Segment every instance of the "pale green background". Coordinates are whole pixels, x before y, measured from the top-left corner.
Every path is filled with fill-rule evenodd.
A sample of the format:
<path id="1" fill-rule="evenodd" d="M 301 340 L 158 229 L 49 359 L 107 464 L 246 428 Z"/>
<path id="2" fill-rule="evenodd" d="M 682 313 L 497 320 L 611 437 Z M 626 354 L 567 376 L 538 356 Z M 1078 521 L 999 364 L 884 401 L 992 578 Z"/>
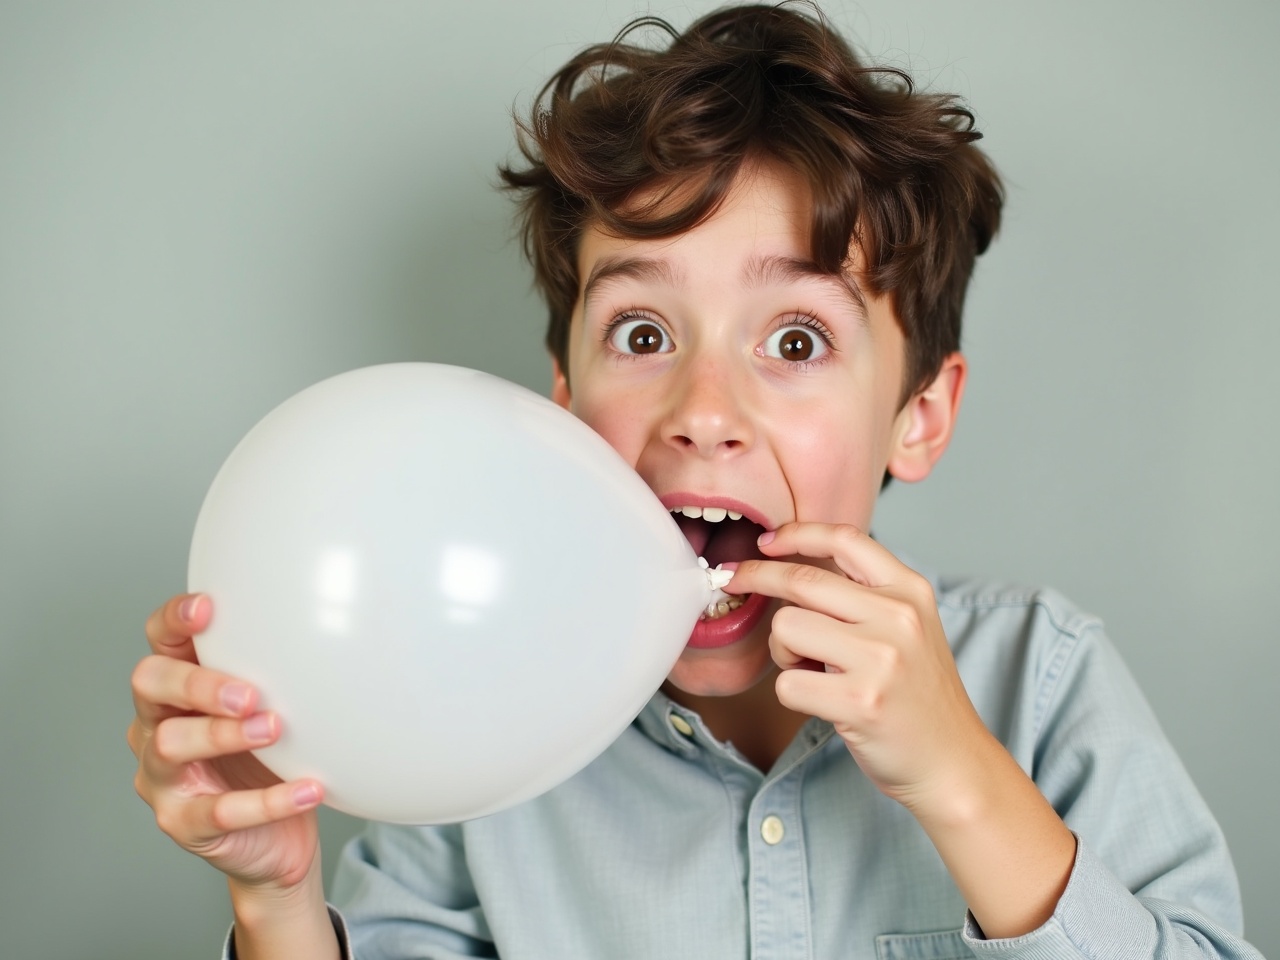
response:
<path id="1" fill-rule="evenodd" d="M 152 606 L 183 587 L 187 541 L 204 490 L 233 443 L 276 402 L 328 374 L 384 360 L 425 359 L 475 365 L 543 390 L 549 381 L 540 343 L 542 312 L 509 234 L 507 202 L 492 189 L 495 165 L 512 147 L 508 116 L 569 53 L 648 8 L 682 24 L 708 4 L 510 0 L 498 3 L 3 3 L 0 7 L 0 725 L 0 952 L 12 957 L 134 959 L 214 956 L 228 916 L 220 877 L 162 837 L 130 784 L 128 672 L 144 650 L 141 623 Z M 1264 952 L 1280 954 L 1277 740 L 1277 414 L 1278 119 L 1280 6 L 1272 2 L 913 2 L 834 2 L 829 12 L 871 52 L 971 99 L 1009 185 L 1007 229 L 981 267 L 968 312 L 973 379 L 955 448 L 928 484 L 890 491 L 877 521 L 880 537 L 937 566 L 1055 585 L 1103 616 L 1225 828 L 1241 873 L 1249 932 Z M 334 816 L 325 820 L 332 851 L 352 824 Z"/>

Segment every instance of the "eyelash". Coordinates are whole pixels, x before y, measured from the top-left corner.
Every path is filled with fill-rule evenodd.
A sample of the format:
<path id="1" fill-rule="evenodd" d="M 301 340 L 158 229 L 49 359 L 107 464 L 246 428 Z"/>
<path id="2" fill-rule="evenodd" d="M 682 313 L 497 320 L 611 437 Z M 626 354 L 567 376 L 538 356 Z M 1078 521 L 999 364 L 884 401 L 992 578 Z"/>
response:
<path id="1" fill-rule="evenodd" d="M 607 347 L 618 329 L 624 324 L 637 320 L 644 320 L 652 323 L 663 331 L 663 336 L 670 339 L 670 335 L 662 324 L 653 316 L 641 309 L 631 308 L 615 316 L 605 327 L 601 335 L 601 342 Z M 611 351 L 614 358 L 619 361 L 636 361 L 644 358 L 647 354 L 632 354 L 616 350 Z"/>
<path id="2" fill-rule="evenodd" d="M 814 360 L 798 361 L 787 361 L 788 366 L 804 370 L 813 368 L 826 363 L 836 351 L 834 336 L 815 314 L 807 311 L 796 311 L 770 332 L 770 336 L 780 331 L 791 327 L 802 326 L 814 331 L 823 341 L 827 351 L 820 357 Z M 617 315 L 605 326 L 600 338 L 603 344 L 609 344 L 618 328 L 624 324 L 636 320 L 646 320 L 663 330 L 665 336 L 670 337 L 661 323 L 648 313 L 638 308 L 632 308 Z M 634 361 L 640 359 L 645 354 L 631 354 L 614 350 L 615 359 Z"/>
<path id="3" fill-rule="evenodd" d="M 805 311 L 797 311 L 786 320 L 775 327 L 769 335 L 794 327 L 801 326 L 812 330 L 823 340 L 826 350 L 822 356 L 814 360 L 798 361 L 785 361 L 790 367 L 808 370 L 827 363 L 836 352 L 835 340 L 834 336 L 815 314 Z"/>

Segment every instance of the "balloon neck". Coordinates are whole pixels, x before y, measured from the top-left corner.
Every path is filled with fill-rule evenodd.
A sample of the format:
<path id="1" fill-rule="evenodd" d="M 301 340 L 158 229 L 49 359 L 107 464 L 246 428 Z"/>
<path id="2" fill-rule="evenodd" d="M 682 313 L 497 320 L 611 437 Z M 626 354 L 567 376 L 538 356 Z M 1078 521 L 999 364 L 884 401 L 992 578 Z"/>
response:
<path id="1" fill-rule="evenodd" d="M 707 581 L 709 591 L 718 592 L 732 580 L 734 575 L 734 571 L 715 568 L 709 568 L 705 570 Z"/>
<path id="2" fill-rule="evenodd" d="M 708 561 L 702 557 L 698 557 L 698 562 L 706 576 L 707 588 L 711 603 L 726 599 L 728 595 L 721 589 L 732 580 L 735 572 L 731 569 L 722 569 L 720 565 L 714 568 L 709 567 Z"/>

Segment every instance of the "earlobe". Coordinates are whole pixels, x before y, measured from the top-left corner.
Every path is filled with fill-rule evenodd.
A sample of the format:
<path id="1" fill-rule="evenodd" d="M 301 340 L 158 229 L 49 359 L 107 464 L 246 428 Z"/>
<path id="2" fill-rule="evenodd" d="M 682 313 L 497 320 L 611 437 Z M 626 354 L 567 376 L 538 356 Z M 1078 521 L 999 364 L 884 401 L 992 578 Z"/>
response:
<path id="1" fill-rule="evenodd" d="M 558 359 L 552 355 L 553 381 L 549 398 L 560 407 L 569 410 L 571 399 L 567 377 L 562 368 Z"/>
<path id="2" fill-rule="evenodd" d="M 893 477 L 904 482 L 917 482 L 927 477 L 948 446 L 953 433 L 967 377 L 967 363 L 962 354 L 955 352 L 944 359 L 938 373 L 930 384 L 909 399 L 897 419 L 893 449 L 886 468 Z"/>

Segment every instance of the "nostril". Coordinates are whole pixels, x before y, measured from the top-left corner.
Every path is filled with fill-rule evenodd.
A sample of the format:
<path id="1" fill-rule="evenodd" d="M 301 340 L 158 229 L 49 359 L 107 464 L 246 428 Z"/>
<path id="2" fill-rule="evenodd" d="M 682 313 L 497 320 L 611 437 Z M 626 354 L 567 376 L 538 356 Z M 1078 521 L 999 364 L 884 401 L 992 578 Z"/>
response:
<path id="1" fill-rule="evenodd" d="M 689 450 L 702 451 L 709 454 L 717 450 L 724 451 L 737 451 L 747 446 L 744 440 L 733 438 L 727 438 L 703 442 L 683 434 L 672 434 L 669 439 L 671 443 L 683 449 Z"/>
<path id="2" fill-rule="evenodd" d="M 729 453 L 737 454 L 750 447 L 753 437 L 753 430 L 749 419 L 742 411 L 720 403 L 713 409 L 695 404 L 684 404 L 671 411 L 662 424 L 661 434 L 669 445 L 682 451 L 707 456 Z"/>

